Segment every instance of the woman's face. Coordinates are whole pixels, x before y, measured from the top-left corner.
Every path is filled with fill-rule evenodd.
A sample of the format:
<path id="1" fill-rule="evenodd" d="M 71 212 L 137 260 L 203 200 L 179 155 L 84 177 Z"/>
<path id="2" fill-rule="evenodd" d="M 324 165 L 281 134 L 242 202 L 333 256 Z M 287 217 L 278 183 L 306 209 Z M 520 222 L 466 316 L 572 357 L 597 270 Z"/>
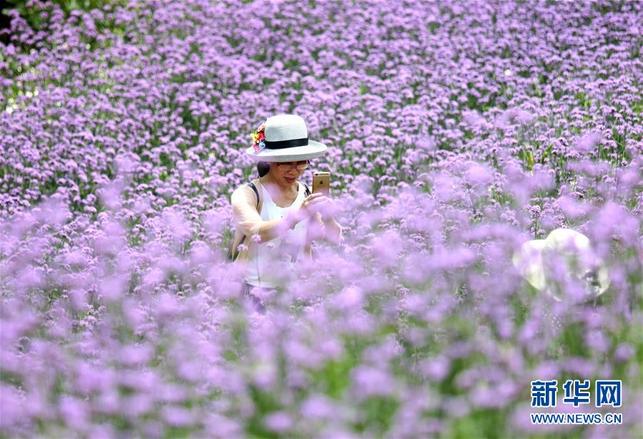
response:
<path id="1" fill-rule="evenodd" d="M 299 177 L 303 174 L 308 165 L 307 159 L 302 161 L 292 162 L 270 163 L 270 172 L 278 184 L 286 186 L 295 183 Z"/>

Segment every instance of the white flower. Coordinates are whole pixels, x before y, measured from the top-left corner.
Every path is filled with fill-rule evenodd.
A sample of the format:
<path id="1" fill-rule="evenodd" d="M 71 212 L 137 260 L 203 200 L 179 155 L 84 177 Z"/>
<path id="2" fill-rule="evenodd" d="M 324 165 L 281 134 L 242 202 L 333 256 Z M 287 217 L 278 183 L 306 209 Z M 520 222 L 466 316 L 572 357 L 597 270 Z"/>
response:
<path id="1" fill-rule="evenodd" d="M 552 283 L 553 279 L 551 267 L 558 260 L 564 261 L 563 270 L 566 274 L 586 282 L 586 290 L 589 295 L 597 296 L 603 294 L 609 286 L 609 277 L 607 269 L 593 252 L 588 238 L 579 232 L 569 229 L 558 228 L 554 230 L 543 240 L 532 240 L 525 242 L 512 258 L 512 262 L 520 274 L 536 289 L 547 292 L 557 300 L 562 300 L 553 292 Z"/>

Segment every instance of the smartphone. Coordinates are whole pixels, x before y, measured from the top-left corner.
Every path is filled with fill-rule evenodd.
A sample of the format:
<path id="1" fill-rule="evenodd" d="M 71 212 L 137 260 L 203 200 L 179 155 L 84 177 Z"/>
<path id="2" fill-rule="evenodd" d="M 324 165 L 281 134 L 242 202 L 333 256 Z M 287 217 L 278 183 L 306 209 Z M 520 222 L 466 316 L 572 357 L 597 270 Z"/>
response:
<path id="1" fill-rule="evenodd" d="M 312 191 L 313 193 L 320 192 L 326 194 L 324 195 L 329 195 L 330 181 L 330 172 L 321 171 L 317 171 L 313 173 Z"/>

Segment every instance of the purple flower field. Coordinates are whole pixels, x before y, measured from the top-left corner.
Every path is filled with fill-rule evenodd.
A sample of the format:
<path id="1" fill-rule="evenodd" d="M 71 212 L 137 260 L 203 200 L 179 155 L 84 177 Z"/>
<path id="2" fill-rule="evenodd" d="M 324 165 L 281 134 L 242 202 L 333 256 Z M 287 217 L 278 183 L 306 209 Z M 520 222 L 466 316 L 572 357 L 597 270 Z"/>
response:
<path id="1" fill-rule="evenodd" d="M 36 27 L 14 12 L 0 49 L 0 437 L 427 438 L 643 438 L 643 188 L 641 60 L 643 9 L 638 1 L 295 1 L 121 0 L 96 9 L 65 12 L 52 2 L 28 2 L 41 16 Z M 306 119 L 311 137 L 329 145 L 329 154 L 312 162 L 303 179 L 310 184 L 312 170 L 331 171 L 335 213 L 345 232 L 342 244 L 318 242 L 316 260 L 284 274 L 278 293 L 267 297 L 264 315 L 240 298 L 241 267 L 225 260 L 233 229 L 229 196 L 235 188 L 257 174 L 245 151 L 258 124 L 277 113 L 295 113 Z M 549 426 L 531 424 L 530 382 L 553 379 L 623 380 L 621 425 Z M 524 243 L 563 227 L 582 232 L 592 245 L 578 257 L 555 253 L 543 261 L 545 287 L 540 289 L 515 261 Z M 607 288 L 597 295 L 579 269 L 588 257 L 608 275 Z M 601 412 L 592 406 L 565 407 L 560 389 L 558 411 Z"/>

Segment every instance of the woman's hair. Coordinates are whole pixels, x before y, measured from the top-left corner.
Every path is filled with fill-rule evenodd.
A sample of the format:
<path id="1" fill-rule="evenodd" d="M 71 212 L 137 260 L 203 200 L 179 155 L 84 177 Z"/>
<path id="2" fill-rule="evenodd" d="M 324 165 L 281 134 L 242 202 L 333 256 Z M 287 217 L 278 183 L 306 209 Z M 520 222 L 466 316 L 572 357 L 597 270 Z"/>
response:
<path id="1" fill-rule="evenodd" d="M 268 173 L 270 168 L 270 163 L 261 161 L 257 163 L 257 171 L 259 175 L 259 177 L 262 177 Z"/>

